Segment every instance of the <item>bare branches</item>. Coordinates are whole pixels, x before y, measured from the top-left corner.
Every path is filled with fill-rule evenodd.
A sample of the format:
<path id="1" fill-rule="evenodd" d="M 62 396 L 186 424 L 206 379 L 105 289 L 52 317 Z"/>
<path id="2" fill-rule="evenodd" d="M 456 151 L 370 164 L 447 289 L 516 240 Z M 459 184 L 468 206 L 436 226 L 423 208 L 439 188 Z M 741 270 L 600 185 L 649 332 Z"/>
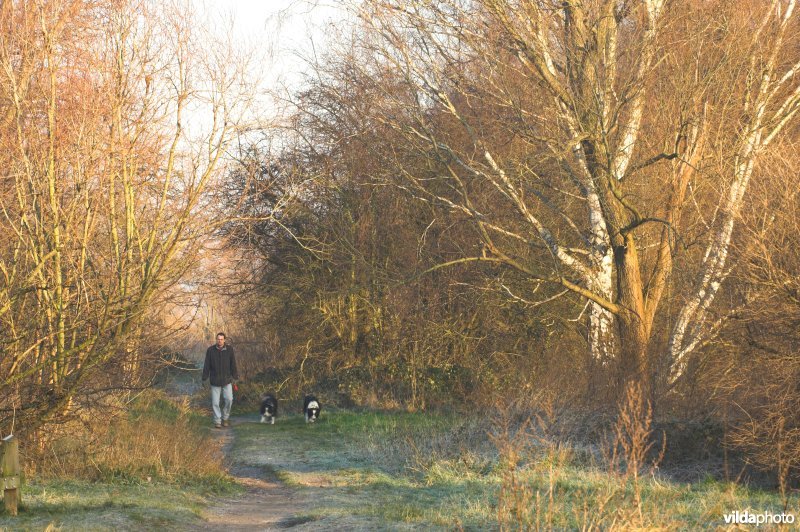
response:
<path id="1" fill-rule="evenodd" d="M 696 283 L 695 295 L 689 299 L 680 314 L 670 340 L 670 351 L 675 362 L 671 377 L 673 382 L 682 376 L 686 365 L 686 359 L 696 348 L 713 327 L 703 327 L 708 311 L 729 271 L 727 267 L 729 251 L 739 215 L 746 201 L 749 185 L 759 158 L 767 147 L 797 113 L 800 94 L 800 85 L 792 89 L 776 109 L 771 101 L 792 75 L 776 75 L 778 58 L 785 49 L 787 28 L 794 17 L 795 1 L 791 0 L 784 6 L 782 2 L 774 2 L 767 8 L 750 44 L 749 79 L 759 81 L 746 86 L 743 109 L 746 120 L 743 130 L 736 140 L 732 181 L 724 195 L 721 207 L 722 216 L 707 245 L 701 272 Z M 766 42 L 766 54 L 762 50 L 762 31 L 771 26 L 775 30 Z M 790 67 L 789 74 L 796 67 Z"/>
<path id="2" fill-rule="evenodd" d="M 86 381 L 99 377 L 96 371 L 115 357 L 122 365 L 104 377 L 129 385 L 138 377 L 146 348 L 138 344 L 143 326 L 186 270 L 197 238 L 205 231 L 198 216 L 205 187 L 215 175 L 235 123 L 240 100 L 223 96 L 235 89 L 236 79 L 223 73 L 233 62 L 216 67 L 209 61 L 202 76 L 196 75 L 197 43 L 192 39 L 190 17 L 147 2 L 120 2 L 112 6 L 68 0 L 49 3 L 3 5 L 7 17 L 0 25 L 0 135 L 3 186 L 0 190 L 5 238 L 0 244 L 0 269 L 4 282 L 0 291 L 0 326 L 10 337 L 0 361 L 0 388 L 19 381 L 31 389 L 47 389 L 51 400 L 32 403 L 29 431 L 45 420 L 63 415 Z M 203 164 L 195 164 L 187 141 L 184 112 L 193 106 L 200 117 L 203 93 L 216 95 L 206 101 L 211 126 L 202 125 L 211 140 Z"/>

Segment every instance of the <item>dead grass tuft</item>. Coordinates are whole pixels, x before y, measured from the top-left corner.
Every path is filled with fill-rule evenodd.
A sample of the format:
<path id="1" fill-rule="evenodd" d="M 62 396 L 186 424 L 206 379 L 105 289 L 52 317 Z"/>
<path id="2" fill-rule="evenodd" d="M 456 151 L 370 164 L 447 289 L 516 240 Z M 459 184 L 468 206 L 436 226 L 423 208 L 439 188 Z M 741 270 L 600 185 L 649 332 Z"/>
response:
<path id="1" fill-rule="evenodd" d="M 63 425 L 38 436 L 37 440 L 27 448 L 27 474 L 41 478 L 74 478 L 90 480 L 115 480 L 148 481 L 157 479 L 171 481 L 187 481 L 198 480 L 223 482 L 227 477 L 223 464 L 223 455 L 220 443 L 211 438 L 209 431 L 202 424 L 202 418 L 192 412 L 187 398 L 177 402 L 158 392 L 148 392 L 127 405 L 126 409 L 117 409 L 117 415 L 100 417 L 86 417 L 81 421 Z"/>

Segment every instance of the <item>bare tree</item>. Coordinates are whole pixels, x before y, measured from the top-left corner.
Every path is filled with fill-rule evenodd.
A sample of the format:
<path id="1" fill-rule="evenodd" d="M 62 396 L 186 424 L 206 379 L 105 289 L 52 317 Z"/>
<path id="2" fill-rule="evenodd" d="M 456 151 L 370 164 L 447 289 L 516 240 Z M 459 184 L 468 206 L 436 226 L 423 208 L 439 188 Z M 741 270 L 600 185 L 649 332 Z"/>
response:
<path id="1" fill-rule="evenodd" d="M 356 55 L 362 78 L 374 80 L 378 97 L 370 111 L 377 122 L 393 129 L 404 140 L 395 146 L 392 170 L 412 194 L 470 220 L 484 251 L 448 263 L 493 262 L 525 274 L 534 286 L 551 285 L 546 300 L 563 290 L 589 301 L 589 348 L 597 359 L 614 359 L 620 364 L 622 380 L 640 380 L 649 391 L 656 370 L 652 359 L 661 333 L 653 327 L 665 291 L 670 285 L 679 242 L 701 241 L 706 249 L 691 286 L 680 286 L 685 295 L 669 336 L 668 382 L 674 383 L 683 374 L 687 359 L 718 326 L 708 321 L 708 311 L 730 269 L 727 258 L 738 215 L 747 198 L 747 187 L 760 157 L 792 122 L 800 102 L 792 53 L 796 43 L 795 0 L 764 2 L 565 1 L 523 0 L 429 1 L 409 2 L 367 1 L 357 8 L 363 22 Z M 692 268 L 694 257 L 687 252 L 684 264 Z M 408 164 L 421 156 L 429 165 Z M 687 206 L 701 206 L 689 217 Z"/>
<path id="2" fill-rule="evenodd" d="M 204 191 L 214 178 L 232 134 L 241 105 L 239 64 L 229 48 L 218 46 L 206 51 L 187 5 L 162 6 L 139 0 L 104 5 L 78 0 L 4 3 L 0 41 L 0 113 L 3 117 L 0 140 L 5 148 L 3 156 L 2 225 L 5 238 L 0 245 L 0 328 L 7 338 L 0 362 L 0 389 L 18 392 L 2 395 L 0 418 L 10 419 L 12 408 L 23 409 L 23 425 L 28 431 L 69 411 L 75 397 L 98 375 L 113 387 L 134 386 L 146 346 L 140 343 L 147 318 L 157 315 L 166 295 L 191 265 L 199 237 L 208 232 Z"/>
<path id="3" fill-rule="evenodd" d="M 800 86 L 795 80 L 800 64 L 790 51 L 796 48 L 797 28 L 796 1 L 773 1 L 768 5 L 762 4 L 756 12 L 760 17 L 746 49 L 747 64 L 747 82 L 742 88 L 740 107 L 734 116 L 737 120 L 737 130 L 731 140 L 732 162 L 726 170 L 729 177 L 721 195 L 718 215 L 707 243 L 700 274 L 690 297 L 682 309 L 675 323 L 669 346 L 672 363 L 671 380 L 679 378 L 686 366 L 687 358 L 719 324 L 708 324 L 708 311 L 730 270 L 728 259 L 732 239 L 739 215 L 747 200 L 749 183 L 760 157 L 793 119 L 800 108 Z"/>

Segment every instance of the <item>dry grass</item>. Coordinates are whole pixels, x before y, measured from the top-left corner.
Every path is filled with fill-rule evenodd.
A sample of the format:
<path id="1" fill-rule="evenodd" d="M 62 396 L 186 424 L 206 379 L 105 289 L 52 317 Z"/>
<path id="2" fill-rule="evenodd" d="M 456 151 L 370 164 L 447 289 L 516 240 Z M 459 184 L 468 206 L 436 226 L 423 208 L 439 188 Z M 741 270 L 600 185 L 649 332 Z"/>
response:
<path id="1" fill-rule="evenodd" d="M 646 437 L 650 426 L 647 417 L 641 417 L 633 410 L 607 423 L 609 437 L 603 452 L 578 437 L 566 439 L 560 409 L 546 406 L 528 411 L 529 423 L 516 408 L 489 412 L 492 418 L 397 412 L 357 412 L 329 409 L 319 424 L 309 428 L 299 415 L 288 415 L 273 426 L 265 427 L 256 420 L 237 425 L 233 459 L 249 466 L 267 467 L 313 502 L 305 510 L 316 519 L 315 524 L 335 522 L 339 529 L 385 529 L 554 530 L 692 530 L 724 528 L 723 515 L 734 510 L 777 511 L 784 507 L 779 495 L 709 479 L 691 484 L 671 481 L 653 469 L 661 447 L 660 433 Z M 793 495 L 789 508 L 796 509 L 797 497 Z M 615 462 L 606 458 L 614 455 L 613 446 L 617 447 Z M 649 453 L 643 450 L 655 441 Z"/>
<path id="2" fill-rule="evenodd" d="M 670 522 L 669 516 L 661 512 L 656 502 L 651 500 L 645 509 L 642 476 L 655 476 L 656 467 L 663 457 L 664 441 L 660 447 L 661 452 L 653 456 L 655 442 L 652 428 L 652 410 L 638 387 L 633 384 L 627 388 L 610 435 L 600 450 L 601 463 L 578 464 L 574 445 L 560 438 L 554 428 L 558 422 L 557 410 L 551 402 L 542 403 L 533 415 L 521 423 L 510 416 L 499 417 L 490 436 L 498 452 L 499 487 L 496 510 L 497 523 L 502 530 L 549 530 L 576 526 L 582 530 L 615 529 L 636 529 L 661 527 Z M 592 469 L 597 477 L 606 477 L 606 482 L 591 481 Z"/>
<path id="3" fill-rule="evenodd" d="M 198 415 L 192 412 L 187 399 L 178 402 L 159 392 L 148 392 L 118 410 L 115 416 L 85 418 L 81 421 L 62 426 L 50 432 L 46 441 L 39 439 L 37 443 L 28 447 L 27 468 L 30 478 L 73 478 L 89 480 L 148 480 L 184 481 L 201 480 L 214 484 L 227 482 L 223 464 L 223 456 L 219 442 L 213 439 Z"/>

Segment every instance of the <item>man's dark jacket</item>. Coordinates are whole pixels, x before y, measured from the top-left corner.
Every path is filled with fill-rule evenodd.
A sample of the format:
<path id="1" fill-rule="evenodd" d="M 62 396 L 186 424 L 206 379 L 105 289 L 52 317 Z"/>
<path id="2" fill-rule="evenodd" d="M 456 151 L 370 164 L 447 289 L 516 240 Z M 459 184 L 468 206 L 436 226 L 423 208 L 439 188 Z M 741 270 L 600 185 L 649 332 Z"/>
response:
<path id="1" fill-rule="evenodd" d="M 210 382 L 212 386 L 224 386 L 239 378 L 233 348 L 227 344 L 220 349 L 216 344 L 207 349 L 203 371 L 202 380 L 204 381 L 210 377 Z"/>

